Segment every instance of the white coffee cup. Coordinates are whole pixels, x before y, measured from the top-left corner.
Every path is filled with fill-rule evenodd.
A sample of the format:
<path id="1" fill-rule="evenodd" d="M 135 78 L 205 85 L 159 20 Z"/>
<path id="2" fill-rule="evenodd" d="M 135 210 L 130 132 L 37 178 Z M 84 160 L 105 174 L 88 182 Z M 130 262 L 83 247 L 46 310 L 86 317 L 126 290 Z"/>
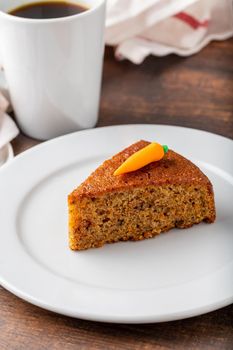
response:
<path id="1" fill-rule="evenodd" d="M 23 132 L 32 137 L 40 139 L 48 139 L 74 131 L 92 127 L 96 124 L 98 116 L 104 45 L 105 0 L 71 0 L 71 2 L 88 6 L 88 10 L 73 16 L 51 19 L 29 19 L 17 17 L 7 13 L 13 9 L 22 5 L 38 2 L 34 0 L 0 0 L 0 62 L 3 67 L 9 88 L 12 103 L 18 124 Z"/>

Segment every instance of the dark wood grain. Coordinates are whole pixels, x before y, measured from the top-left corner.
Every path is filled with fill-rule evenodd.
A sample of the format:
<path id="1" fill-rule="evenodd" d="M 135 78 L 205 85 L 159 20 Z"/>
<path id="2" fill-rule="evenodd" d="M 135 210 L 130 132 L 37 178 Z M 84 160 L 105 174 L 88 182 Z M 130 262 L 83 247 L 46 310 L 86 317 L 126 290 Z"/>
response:
<path id="1" fill-rule="evenodd" d="M 233 138 L 233 39 L 223 42 L 213 42 L 198 54 L 185 59 L 174 56 L 163 58 L 150 57 L 141 66 L 136 66 L 127 61 L 121 62 L 115 62 L 111 48 L 106 50 L 104 70 L 103 87 L 100 110 L 100 116 L 98 126 L 134 123 L 156 123 L 186 126 L 205 130 Z M 224 308 L 201 316 L 185 320 L 158 324 L 144 325 L 117 325 L 83 321 L 62 316 L 40 309 L 21 300 L 0 287 L 0 350 L 21 350 L 25 349 L 36 350 L 59 349 L 70 350 L 76 349 L 145 350 L 158 349 L 162 350 L 169 349 L 220 349 L 233 350 L 233 305 Z M 40 142 L 20 134 L 13 142 L 14 152 L 18 154 Z"/>
<path id="2" fill-rule="evenodd" d="M 99 126 L 132 123 L 157 123 L 184 126 L 206 130 L 232 138 L 233 136 L 233 40 L 222 42 L 214 42 L 198 54 L 188 58 L 180 58 L 176 56 L 171 56 L 164 58 L 148 58 L 141 66 L 136 66 L 127 61 L 119 63 L 112 59 L 112 51 L 107 51 L 104 74 Z"/>

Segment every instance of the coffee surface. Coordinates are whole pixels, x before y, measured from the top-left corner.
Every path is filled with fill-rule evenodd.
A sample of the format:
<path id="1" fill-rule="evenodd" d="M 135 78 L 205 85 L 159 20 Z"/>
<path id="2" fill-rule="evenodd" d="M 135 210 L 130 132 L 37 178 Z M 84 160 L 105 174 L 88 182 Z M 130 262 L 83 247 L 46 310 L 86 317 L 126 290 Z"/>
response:
<path id="1" fill-rule="evenodd" d="M 32 3 L 13 9 L 8 13 L 14 16 L 25 18 L 36 19 L 47 19 L 65 17 L 75 15 L 83 12 L 89 9 L 83 5 L 64 1 L 43 1 L 45 2 Z"/>

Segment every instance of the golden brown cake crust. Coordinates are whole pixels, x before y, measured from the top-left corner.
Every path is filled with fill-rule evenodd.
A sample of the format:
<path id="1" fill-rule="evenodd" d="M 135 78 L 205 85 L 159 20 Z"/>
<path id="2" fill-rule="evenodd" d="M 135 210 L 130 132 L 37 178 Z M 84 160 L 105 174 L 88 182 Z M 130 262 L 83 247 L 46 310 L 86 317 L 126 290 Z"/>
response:
<path id="1" fill-rule="evenodd" d="M 128 189 L 132 187 L 136 187 L 153 185 L 158 186 L 169 184 L 204 184 L 209 186 L 209 191 L 212 192 L 212 186 L 208 178 L 202 173 L 200 169 L 188 160 L 175 152 L 171 150 L 167 152 L 162 160 L 150 164 L 141 169 L 130 173 L 117 176 L 113 175 L 114 171 L 131 155 L 149 144 L 149 142 L 141 140 L 125 149 L 108 160 L 107 160 L 94 172 L 76 189 L 70 194 L 70 200 L 77 198 L 97 196 L 106 193 L 121 190 Z"/>

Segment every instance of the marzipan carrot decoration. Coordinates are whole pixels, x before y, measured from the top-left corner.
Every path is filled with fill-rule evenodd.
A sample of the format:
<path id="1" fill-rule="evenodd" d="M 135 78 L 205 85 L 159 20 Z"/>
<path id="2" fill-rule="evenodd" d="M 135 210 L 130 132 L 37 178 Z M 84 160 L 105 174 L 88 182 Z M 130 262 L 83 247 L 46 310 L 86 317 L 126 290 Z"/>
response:
<path id="1" fill-rule="evenodd" d="M 126 160 L 114 173 L 114 175 L 119 175 L 137 170 L 145 166 L 150 163 L 161 160 L 164 156 L 164 154 L 168 152 L 168 146 L 164 145 L 163 146 L 157 143 L 153 142 L 147 146 L 136 152 L 128 158 Z"/>

